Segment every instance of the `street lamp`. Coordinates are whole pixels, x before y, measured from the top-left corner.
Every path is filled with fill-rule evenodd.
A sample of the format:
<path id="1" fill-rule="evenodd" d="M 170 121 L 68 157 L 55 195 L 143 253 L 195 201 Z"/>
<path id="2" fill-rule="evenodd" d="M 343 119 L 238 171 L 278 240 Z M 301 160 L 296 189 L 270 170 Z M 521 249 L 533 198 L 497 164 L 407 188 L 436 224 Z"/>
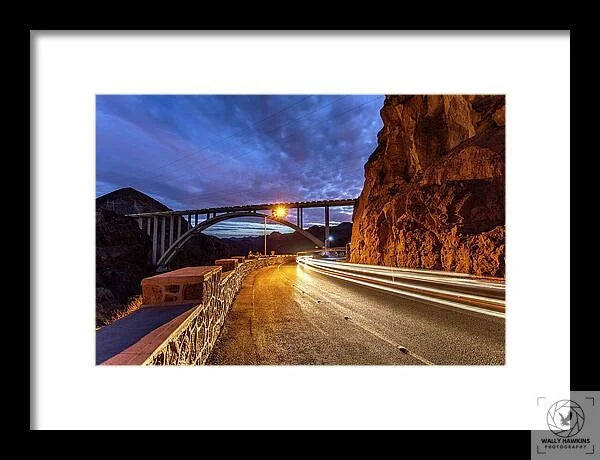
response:
<path id="1" fill-rule="evenodd" d="M 275 208 L 274 208 L 272 212 L 273 216 L 277 218 L 282 218 L 286 217 L 287 213 L 287 209 L 285 207 L 279 206 Z"/>
<path id="2" fill-rule="evenodd" d="M 328 235 L 325 241 L 325 250 L 329 250 L 330 248 L 330 242 L 333 241 L 334 237 L 332 235 Z"/>
<path id="3" fill-rule="evenodd" d="M 272 209 L 272 216 L 276 219 L 282 219 L 286 217 L 287 215 L 287 209 L 282 206 L 278 206 Z M 266 221 L 267 217 L 265 215 L 264 220 L 264 254 L 266 257 L 267 253 L 267 249 L 266 228 Z"/>

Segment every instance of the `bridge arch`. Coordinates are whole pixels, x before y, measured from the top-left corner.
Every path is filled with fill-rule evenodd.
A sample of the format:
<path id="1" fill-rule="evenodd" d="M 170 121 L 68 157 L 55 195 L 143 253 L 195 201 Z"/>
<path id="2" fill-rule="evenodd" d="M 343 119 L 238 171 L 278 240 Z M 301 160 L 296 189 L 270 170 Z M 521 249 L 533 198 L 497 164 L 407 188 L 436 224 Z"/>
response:
<path id="1" fill-rule="evenodd" d="M 206 220 L 193 227 L 181 236 L 162 254 L 157 263 L 157 268 L 165 267 L 177 253 L 189 240 L 194 234 L 199 233 L 220 222 L 231 219 L 242 217 L 250 217 L 265 218 L 273 222 L 284 225 L 293 229 L 310 240 L 321 249 L 325 244 L 309 232 L 290 222 L 282 219 L 275 218 L 269 215 L 256 212 L 246 211 L 239 212 L 232 212 L 216 216 Z"/>

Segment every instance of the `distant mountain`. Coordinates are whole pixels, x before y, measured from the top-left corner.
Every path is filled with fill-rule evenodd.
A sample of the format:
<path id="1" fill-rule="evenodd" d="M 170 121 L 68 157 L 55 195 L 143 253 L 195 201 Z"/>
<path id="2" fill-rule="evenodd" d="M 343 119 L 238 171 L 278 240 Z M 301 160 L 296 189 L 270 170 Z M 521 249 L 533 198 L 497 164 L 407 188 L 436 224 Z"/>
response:
<path id="1" fill-rule="evenodd" d="M 225 258 L 237 255 L 248 255 L 249 251 L 263 253 L 264 249 L 264 236 L 221 238 L 199 233 L 192 237 L 180 251 L 175 255 L 170 264 L 170 268 L 178 268 L 196 265 L 209 265 L 219 258 Z M 314 243 L 299 233 L 281 233 L 276 231 L 267 235 L 267 252 L 270 253 L 274 249 L 277 254 L 288 253 L 294 253 L 314 249 Z M 330 235 L 334 239 L 330 242 L 332 247 L 339 246 L 344 246 L 351 240 L 352 224 L 346 222 L 330 228 Z M 312 226 L 306 230 L 320 239 L 324 239 L 325 226 Z"/>
<path id="2" fill-rule="evenodd" d="M 109 193 L 96 198 L 96 207 L 108 210 L 120 214 L 129 214 L 151 212 L 170 211 L 170 208 L 153 198 L 131 187 L 128 187 L 115 190 Z"/>
<path id="3" fill-rule="evenodd" d="M 267 236 L 267 251 L 275 250 L 278 253 L 292 253 L 309 250 L 314 248 L 313 243 L 302 235 L 296 232 L 292 233 L 282 233 L 275 231 Z M 352 229 L 352 223 L 344 222 L 336 226 L 330 226 L 331 247 L 336 247 L 345 246 L 350 240 Z M 220 240 L 228 242 L 231 246 L 246 248 L 246 255 L 248 250 L 263 252 L 264 248 L 264 241 L 263 236 L 257 236 L 253 237 L 233 238 L 225 238 Z M 305 230 L 321 240 L 324 240 L 325 234 L 325 226 L 312 226 Z"/>

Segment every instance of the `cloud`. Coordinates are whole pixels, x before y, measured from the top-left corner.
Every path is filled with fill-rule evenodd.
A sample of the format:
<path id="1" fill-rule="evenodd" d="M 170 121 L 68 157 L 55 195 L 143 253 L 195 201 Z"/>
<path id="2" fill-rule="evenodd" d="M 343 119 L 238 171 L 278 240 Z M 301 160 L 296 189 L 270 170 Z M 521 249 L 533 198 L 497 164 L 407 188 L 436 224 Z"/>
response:
<path id="1" fill-rule="evenodd" d="M 383 103 L 383 96 L 367 95 L 338 96 L 334 95 L 232 96 L 164 96 L 98 95 L 97 100 L 97 156 L 97 196 L 118 188 L 131 186 L 158 199 L 174 209 L 182 209 L 265 202 L 344 198 L 358 196 L 362 188 L 364 163 L 375 148 L 377 133 L 381 127 L 379 111 Z M 331 208 L 331 220 L 347 221 L 352 217 L 348 209 Z M 322 210 L 305 210 L 305 222 L 323 222 Z"/>

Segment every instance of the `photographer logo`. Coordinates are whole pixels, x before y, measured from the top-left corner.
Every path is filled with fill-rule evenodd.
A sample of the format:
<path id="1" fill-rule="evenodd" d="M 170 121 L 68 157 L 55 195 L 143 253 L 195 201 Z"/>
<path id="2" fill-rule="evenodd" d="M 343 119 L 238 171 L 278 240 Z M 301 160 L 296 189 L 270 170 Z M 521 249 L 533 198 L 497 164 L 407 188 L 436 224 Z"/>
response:
<path id="1" fill-rule="evenodd" d="M 550 430 L 556 435 L 560 437 L 567 438 L 573 437 L 579 433 L 583 427 L 585 419 L 584 413 L 582 407 L 577 403 L 571 400 L 560 400 L 553 404 L 549 409 L 547 415 L 547 423 Z"/>

